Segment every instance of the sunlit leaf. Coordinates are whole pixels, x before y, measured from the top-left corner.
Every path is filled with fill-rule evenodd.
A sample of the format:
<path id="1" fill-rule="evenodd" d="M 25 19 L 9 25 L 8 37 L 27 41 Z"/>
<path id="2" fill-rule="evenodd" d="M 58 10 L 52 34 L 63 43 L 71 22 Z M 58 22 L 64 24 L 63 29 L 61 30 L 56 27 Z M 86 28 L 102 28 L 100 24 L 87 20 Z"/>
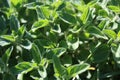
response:
<path id="1" fill-rule="evenodd" d="M 30 29 L 34 32 L 38 29 L 48 26 L 49 22 L 49 21 L 45 19 L 46 20 L 40 20 L 36 22 L 32 25 L 32 29 Z"/>

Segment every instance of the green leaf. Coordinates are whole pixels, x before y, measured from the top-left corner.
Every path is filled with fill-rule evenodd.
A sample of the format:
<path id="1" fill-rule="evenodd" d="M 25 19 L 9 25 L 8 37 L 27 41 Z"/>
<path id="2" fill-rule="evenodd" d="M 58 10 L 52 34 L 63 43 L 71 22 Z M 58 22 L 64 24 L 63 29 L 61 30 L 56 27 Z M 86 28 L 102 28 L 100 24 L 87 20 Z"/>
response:
<path id="1" fill-rule="evenodd" d="M 59 59 L 55 54 L 53 57 L 53 63 L 55 72 L 57 73 L 61 76 L 65 73 L 65 69 L 61 64 L 61 63 Z"/>
<path id="2" fill-rule="evenodd" d="M 65 23 L 72 24 L 76 24 L 76 18 L 72 15 L 68 13 L 62 12 L 64 13 L 60 14 L 60 19 L 64 21 Z"/>
<path id="3" fill-rule="evenodd" d="M 0 57 L 0 73 L 3 73 L 4 71 L 4 67 L 5 69 L 4 64 L 4 63 L 2 59 Z"/>
<path id="4" fill-rule="evenodd" d="M 56 11 L 62 10 L 65 6 L 65 5 L 64 1 L 59 0 L 59 1 L 54 2 L 52 5 L 53 9 L 54 7 Z"/>
<path id="5" fill-rule="evenodd" d="M 89 9 L 86 5 L 86 7 L 84 7 L 84 10 L 80 18 L 82 20 L 83 24 L 87 24 L 86 23 L 89 17 L 90 13 Z"/>
<path id="6" fill-rule="evenodd" d="M 11 47 L 7 49 L 5 53 L 4 53 L 2 57 L 2 61 L 7 65 L 10 57 L 13 50 L 13 47 Z"/>
<path id="7" fill-rule="evenodd" d="M 4 16 L 1 16 L 0 19 L 0 31 L 4 31 L 2 30 L 6 29 L 6 25 Z"/>
<path id="8" fill-rule="evenodd" d="M 40 2 L 30 2 L 32 3 L 28 3 L 23 6 L 26 7 L 29 9 L 36 9 L 36 7 L 42 5 L 42 3 Z"/>
<path id="9" fill-rule="evenodd" d="M 77 56 L 80 60 L 81 61 L 85 61 L 89 56 L 90 55 L 91 55 L 89 51 L 89 50 L 84 49 L 82 48 L 80 52 L 79 56 Z M 90 47 L 92 46 L 89 47 L 92 48 L 94 46 Z"/>
<path id="10" fill-rule="evenodd" d="M 4 35 L 0 36 L 0 38 L 1 38 L 8 41 L 15 42 L 15 39 L 13 35 Z"/>
<path id="11" fill-rule="evenodd" d="M 83 72 L 87 71 L 90 66 L 90 65 L 86 63 L 81 63 L 83 64 L 77 64 L 70 66 L 67 68 L 68 76 L 69 79 L 73 77 L 75 77 L 79 74 L 83 73 Z"/>
<path id="12" fill-rule="evenodd" d="M 74 26 L 73 29 L 71 29 L 69 30 L 73 33 L 79 33 L 81 29 L 81 27 L 79 26 Z"/>
<path id="13" fill-rule="evenodd" d="M 113 30 L 107 29 L 103 30 L 103 31 L 109 38 L 116 39 L 117 35 L 116 34 Z"/>
<path id="14" fill-rule="evenodd" d="M 17 18 L 15 17 L 17 16 L 11 15 L 10 18 L 10 26 L 11 30 L 18 31 L 18 30 L 20 26 L 20 24 Z"/>
<path id="15" fill-rule="evenodd" d="M 16 67 L 11 68 L 12 73 L 14 74 L 18 74 L 27 73 L 31 71 L 35 66 L 36 68 L 36 64 L 28 62 L 21 62 L 19 63 L 15 66 Z"/>
<path id="16" fill-rule="evenodd" d="M 38 65 L 41 61 L 41 53 L 37 45 L 33 43 L 31 51 L 32 57 L 33 55 L 33 59 Z"/>
<path id="17" fill-rule="evenodd" d="M 104 17 L 108 17 L 109 14 L 103 9 L 102 9 L 98 11 L 98 15 Z"/>
<path id="18" fill-rule="evenodd" d="M 57 25 L 53 26 L 51 30 L 54 32 L 59 33 L 61 33 L 61 30 L 60 25 Z"/>
<path id="19" fill-rule="evenodd" d="M 23 42 L 19 45 L 22 47 L 29 50 L 32 48 L 32 44 L 29 40 L 26 40 L 22 41 Z"/>
<path id="20" fill-rule="evenodd" d="M 49 18 L 51 14 L 51 10 L 50 12 L 49 7 L 38 7 L 37 5 L 36 10 L 38 17 L 38 19 L 49 19 Z M 48 13 L 49 13 L 49 14 L 48 15 Z"/>
<path id="21" fill-rule="evenodd" d="M 70 49 L 76 50 L 79 46 L 79 38 L 74 36 L 73 34 L 69 34 L 66 39 L 69 50 Z"/>
<path id="22" fill-rule="evenodd" d="M 1 2 L 0 0 L 0 4 L 3 6 L 0 6 L 1 7 L 8 7 L 6 8 L 10 7 L 10 1 L 8 0 L 2 0 Z"/>
<path id="23" fill-rule="evenodd" d="M 25 26 L 21 26 L 18 31 L 18 36 L 19 34 L 20 38 L 23 38 L 24 34 L 25 34 L 26 28 Z"/>
<path id="24" fill-rule="evenodd" d="M 0 39 L 0 46 L 6 46 L 10 44 L 10 42 L 3 39 Z"/>
<path id="25" fill-rule="evenodd" d="M 32 29 L 30 29 L 34 32 L 38 29 L 48 26 L 49 22 L 46 18 L 45 20 L 40 20 L 36 22 L 32 25 Z"/>
<path id="26" fill-rule="evenodd" d="M 117 41 L 120 41 L 120 30 L 117 34 Z"/>
<path id="27" fill-rule="evenodd" d="M 94 26 L 90 26 L 87 28 L 87 32 L 91 34 L 92 35 L 93 35 L 98 38 L 108 39 L 107 38 L 103 33 L 104 32 L 100 31 L 100 29 Z"/>
<path id="28" fill-rule="evenodd" d="M 38 71 L 40 75 L 42 78 L 46 78 L 47 76 L 47 72 L 45 67 L 41 66 L 40 65 Z"/>
<path id="29" fill-rule="evenodd" d="M 109 49 L 108 45 L 104 44 L 100 46 L 95 50 L 95 51 L 92 58 L 94 59 L 92 60 L 96 63 L 99 63 L 104 61 L 108 59 L 109 55 Z"/>
<path id="30" fill-rule="evenodd" d="M 72 57 L 69 55 L 64 55 L 62 59 L 62 61 L 63 65 L 68 67 L 68 66 L 72 65 Z"/>
<path id="31" fill-rule="evenodd" d="M 12 5 L 17 6 L 21 4 L 27 0 L 22 1 L 24 0 L 10 0 L 12 4 Z"/>
<path id="32" fill-rule="evenodd" d="M 113 46 L 111 47 L 113 55 L 113 57 L 119 67 L 120 67 L 120 44 L 117 46 Z"/>
<path id="33" fill-rule="evenodd" d="M 117 6 L 109 5 L 111 6 L 108 6 L 109 9 L 116 13 L 119 13 L 120 15 L 120 8 Z"/>
<path id="34" fill-rule="evenodd" d="M 58 56 L 59 57 L 63 55 L 66 51 L 66 49 L 61 47 L 62 48 L 58 47 L 60 48 L 56 48 L 52 49 L 52 53 Z"/>
<path id="35" fill-rule="evenodd" d="M 102 31 L 106 26 L 107 22 L 108 21 L 104 20 L 100 22 L 98 26 Z"/>

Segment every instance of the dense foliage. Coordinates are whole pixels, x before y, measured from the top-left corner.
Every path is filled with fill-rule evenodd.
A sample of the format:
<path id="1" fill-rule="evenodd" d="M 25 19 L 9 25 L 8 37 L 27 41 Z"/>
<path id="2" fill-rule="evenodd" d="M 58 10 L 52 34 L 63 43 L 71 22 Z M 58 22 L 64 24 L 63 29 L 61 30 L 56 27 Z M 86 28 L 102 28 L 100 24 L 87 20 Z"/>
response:
<path id="1" fill-rule="evenodd" d="M 0 80 L 116 80 L 120 79 L 120 0 L 0 0 Z"/>

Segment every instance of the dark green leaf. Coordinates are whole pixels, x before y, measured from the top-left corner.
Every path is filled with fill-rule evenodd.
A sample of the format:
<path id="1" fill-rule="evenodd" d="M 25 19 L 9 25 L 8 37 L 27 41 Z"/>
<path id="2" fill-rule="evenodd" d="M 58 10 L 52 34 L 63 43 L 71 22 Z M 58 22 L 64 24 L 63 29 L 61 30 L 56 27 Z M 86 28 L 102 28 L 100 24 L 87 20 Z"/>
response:
<path id="1" fill-rule="evenodd" d="M 16 80 L 14 76 L 13 75 L 9 73 L 5 73 L 3 79 L 4 80 Z"/>
<path id="2" fill-rule="evenodd" d="M 11 15 L 10 18 L 10 26 L 11 30 L 18 31 L 18 29 L 20 26 L 20 24 L 17 18 L 15 17 L 17 16 Z"/>
<path id="3" fill-rule="evenodd" d="M 95 51 L 93 55 L 93 61 L 97 63 L 103 62 L 104 61 L 108 59 L 109 55 L 109 49 L 108 45 L 104 44 L 100 46 L 95 50 Z"/>
<path id="4" fill-rule="evenodd" d="M 63 62 L 64 66 L 68 66 L 67 67 L 71 65 L 72 65 L 72 57 L 69 55 L 64 55 L 62 59 L 62 64 Z"/>
<path id="5" fill-rule="evenodd" d="M 0 18 L 0 31 L 2 31 L 7 28 L 6 27 L 5 19 L 2 15 Z"/>
<path id="6" fill-rule="evenodd" d="M 89 26 L 87 29 L 88 33 L 91 33 L 89 34 L 96 36 L 94 37 L 106 39 L 108 38 L 103 34 L 104 33 L 100 31 L 100 29 L 94 26 Z"/>
<path id="7" fill-rule="evenodd" d="M 73 15 L 66 13 L 62 12 L 64 13 L 60 14 L 60 19 L 69 24 L 76 24 L 76 19 Z"/>

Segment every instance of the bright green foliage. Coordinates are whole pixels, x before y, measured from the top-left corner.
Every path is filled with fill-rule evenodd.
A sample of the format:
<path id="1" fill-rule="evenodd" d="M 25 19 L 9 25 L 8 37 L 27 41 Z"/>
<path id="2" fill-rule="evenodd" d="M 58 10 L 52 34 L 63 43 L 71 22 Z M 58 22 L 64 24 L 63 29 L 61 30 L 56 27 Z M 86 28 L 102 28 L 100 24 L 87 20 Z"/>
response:
<path id="1" fill-rule="evenodd" d="M 120 0 L 0 0 L 0 80 L 116 80 L 120 79 Z"/>

